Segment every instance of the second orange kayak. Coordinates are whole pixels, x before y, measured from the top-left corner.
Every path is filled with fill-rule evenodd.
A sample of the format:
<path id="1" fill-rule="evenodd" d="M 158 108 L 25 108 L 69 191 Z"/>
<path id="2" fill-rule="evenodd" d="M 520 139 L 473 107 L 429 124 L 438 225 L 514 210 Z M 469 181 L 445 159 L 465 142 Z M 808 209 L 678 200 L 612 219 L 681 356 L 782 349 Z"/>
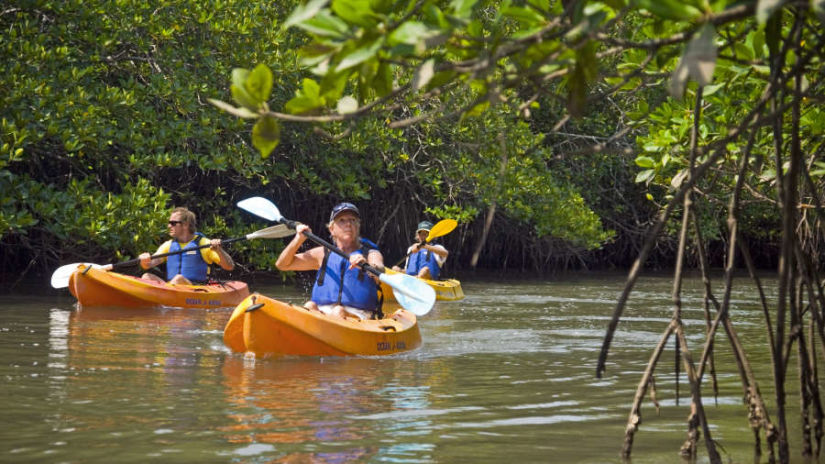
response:
<path id="1" fill-rule="evenodd" d="M 379 320 L 340 319 L 283 302 L 256 293 L 249 296 L 236 307 L 224 330 L 224 342 L 232 351 L 242 353 L 252 352 L 258 357 L 275 354 L 324 356 L 369 355 L 389 355 L 414 349 L 421 345 L 421 338 L 415 315 L 405 310 L 401 309 Z"/>
<path id="2" fill-rule="evenodd" d="M 83 264 L 69 277 L 69 290 L 82 306 L 161 307 L 206 308 L 233 307 L 250 294 L 245 282 L 231 281 L 218 284 L 198 285 L 175 285 L 160 283 L 109 271 L 94 268 L 88 269 Z"/>

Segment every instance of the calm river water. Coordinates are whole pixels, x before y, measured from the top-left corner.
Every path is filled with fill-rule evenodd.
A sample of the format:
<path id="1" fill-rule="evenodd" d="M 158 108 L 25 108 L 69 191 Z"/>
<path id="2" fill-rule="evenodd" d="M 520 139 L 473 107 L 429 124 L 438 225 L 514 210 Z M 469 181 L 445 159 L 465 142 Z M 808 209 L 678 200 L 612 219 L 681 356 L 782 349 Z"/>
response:
<path id="1" fill-rule="evenodd" d="M 412 353 L 383 358 L 288 357 L 253 360 L 230 352 L 222 343 L 222 330 L 232 310 L 180 310 L 77 309 L 69 292 L 5 296 L 0 304 L 0 412 L 0 462 L 241 463 L 450 463 L 619 462 L 627 416 L 641 374 L 672 313 L 670 277 L 645 276 L 637 284 L 613 343 L 606 376 L 598 380 L 594 375 L 603 335 L 626 276 L 622 274 L 586 274 L 534 280 L 507 280 L 469 275 L 462 278 L 466 299 L 458 302 L 439 302 L 431 313 L 419 319 L 424 344 Z M 642 424 L 634 443 L 633 463 L 680 462 L 678 451 L 686 436 L 687 384 L 682 377 L 677 402 L 672 347 L 663 355 L 656 380 L 659 412 L 649 400 L 644 403 Z M 721 390 L 716 400 L 707 386 L 704 393 L 712 431 L 726 462 L 753 463 L 753 441 L 747 423 L 740 382 L 724 337 L 719 337 L 716 363 Z M 733 318 L 749 352 L 771 412 L 775 403 L 764 329 L 755 289 L 744 277 L 734 295 Z M 704 329 L 700 281 L 687 281 L 684 313 L 695 358 L 699 358 Z M 252 289 L 286 301 L 301 302 L 304 296 L 294 288 L 254 284 Z M 789 425 L 798 424 L 796 389 L 791 387 Z M 798 456 L 798 442 L 792 442 L 794 456 Z M 699 462 L 706 462 L 703 443 Z"/>

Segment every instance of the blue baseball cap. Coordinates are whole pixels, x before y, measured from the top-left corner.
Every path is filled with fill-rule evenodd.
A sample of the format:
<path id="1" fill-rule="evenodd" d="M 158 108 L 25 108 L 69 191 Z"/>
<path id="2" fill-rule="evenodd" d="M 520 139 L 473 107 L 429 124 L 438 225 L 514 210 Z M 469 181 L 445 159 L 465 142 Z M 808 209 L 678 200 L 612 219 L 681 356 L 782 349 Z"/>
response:
<path id="1" fill-rule="evenodd" d="M 354 204 L 347 202 L 342 202 L 335 206 L 332 210 L 330 216 L 330 222 L 332 222 L 336 217 L 342 213 L 347 211 L 351 212 L 360 219 L 360 213 L 358 209 Z"/>

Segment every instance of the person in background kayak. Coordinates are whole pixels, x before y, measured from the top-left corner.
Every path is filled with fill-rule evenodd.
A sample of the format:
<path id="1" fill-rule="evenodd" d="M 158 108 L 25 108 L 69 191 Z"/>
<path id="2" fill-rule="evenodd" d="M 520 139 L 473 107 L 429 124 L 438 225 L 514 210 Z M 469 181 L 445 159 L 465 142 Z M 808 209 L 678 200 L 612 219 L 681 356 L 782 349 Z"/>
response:
<path id="1" fill-rule="evenodd" d="M 169 235 L 173 238 L 163 243 L 157 250 L 155 254 L 167 253 L 209 244 L 210 248 L 203 248 L 165 257 L 152 259 L 150 254 L 146 252 L 139 255 L 140 265 L 144 270 L 166 262 L 167 282 L 173 284 L 202 284 L 208 281 L 211 264 L 216 264 L 228 271 L 234 270 L 234 261 L 222 247 L 220 239 L 208 239 L 196 230 L 197 226 L 195 214 L 184 207 L 178 207 L 173 210 L 168 221 Z M 144 273 L 142 278 L 165 283 L 163 279 L 152 273 Z"/>
<path id="2" fill-rule="evenodd" d="M 366 263 L 377 269 L 384 269 L 383 256 L 374 243 L 360 236 L 360 213 L 357 207 L 351 203 L 344 202 L 339 204 L 332 209 L 327 227 L 336 246 L 349 256 L 348 260 L 322 246 L 315 247 L 301 253 L 296 253 L 306 239 L 304 231 L 312 232 L 308 225 L 302 224 L 297 225 L 295 237 L 284 249 L 276 262 L 276 267 L 283 271 L 301 271 L 318 270 L 310 299 L 304 306 L 309 309 L 320 311 L 328 315 L 345 318 L 351 315 L 363 320 L 378 317 L 380 313 L 380 305 L 378 299 L 378 282 L 371 274 L 361 269 L 360 265 Z"/>
<path id="3" fill-rule="evenodd" d="M 430 280 L 439 280 L 441 268 L 449 255 L 448 250 L 442 245 L 426 241 L 433 224 L 428 221 L 423 221 L 418 224 L 415 237 L 417 241 L 410 246 L 407 251 L 407 260 L 405 266 L 405 271 L 407 274 Z M 397 266 L 392 268 L 398 272 L 401 270 Z"/>

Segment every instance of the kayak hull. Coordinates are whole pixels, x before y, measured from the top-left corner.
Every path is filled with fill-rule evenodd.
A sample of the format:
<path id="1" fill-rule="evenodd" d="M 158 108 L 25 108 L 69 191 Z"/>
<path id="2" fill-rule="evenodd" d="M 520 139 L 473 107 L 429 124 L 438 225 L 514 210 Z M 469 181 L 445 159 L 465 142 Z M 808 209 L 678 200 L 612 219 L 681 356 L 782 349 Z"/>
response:
<path id="1" fill-rule="evenodd" d="M 437 301 L 455 301 L 463 299 L 465 296 L 460 281 L 455 279 L 439 280 L 429 280 L 415 277 L 426 283 L 435 290 Z M 384 296 L 385 302 L 391 302 L 396 301 L 392 288 L 382 282 L 381 287 Z M 386 269 L 386 273 L 399 273 L 399 272 Z"/>
<path id="2" fill-rule="evenodd" d="M 390 355 L 415 349 L 421 345 L 421 337 L 415 315 L 402 309 L 380 320 L 340 319 L 254 293 L 239 304 L 231 316 L 224 330 L 224 344 L 234 352 L 253 353 L 258 357 L 277 355 L 339 356 L 362 355 Z"/>
<path id="3" fill-rule="evenodd" d="M 69 277 L 69 290 L 81 306 L 160 307 L 209 308 L 233 307 L 250 294 L 246 282 L 231 281 L 219 284 L 201 285 L 174 285 L 156 282 L 95 268 L 89 269 L 82 265 Z"/>

